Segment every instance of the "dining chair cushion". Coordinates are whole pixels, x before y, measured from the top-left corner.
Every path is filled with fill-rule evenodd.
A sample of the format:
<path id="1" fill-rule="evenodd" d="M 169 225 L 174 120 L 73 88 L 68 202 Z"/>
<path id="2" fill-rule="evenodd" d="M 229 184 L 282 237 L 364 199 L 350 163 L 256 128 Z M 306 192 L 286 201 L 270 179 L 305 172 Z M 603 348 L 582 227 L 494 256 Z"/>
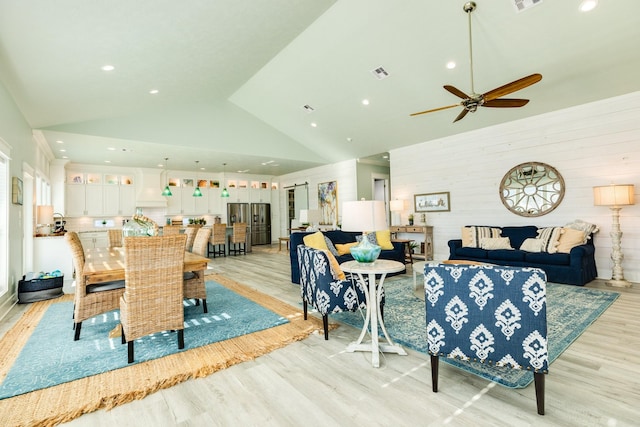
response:
<path id="1" fill-rule="evenodd" d="M 124 279 L 119 281 L 104 282 L 92 284 L 86 286 L 86 294 L 113 290 L 117 289 L 121 289 L 125 287 L 125 283 Z"/>

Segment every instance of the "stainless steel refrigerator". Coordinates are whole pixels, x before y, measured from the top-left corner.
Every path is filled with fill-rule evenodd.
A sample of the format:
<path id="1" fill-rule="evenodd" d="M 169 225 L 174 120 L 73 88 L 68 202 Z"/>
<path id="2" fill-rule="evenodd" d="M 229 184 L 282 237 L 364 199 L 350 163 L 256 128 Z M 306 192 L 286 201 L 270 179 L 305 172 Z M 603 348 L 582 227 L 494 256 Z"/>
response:
<path id="1" fill-rule="evenodd" d="M 251 244 L 256 245 L 271 244 L 271 222 L 270 203 L 251 203 Z"/>
<path id="2" fill-rule="evenodd" d="M 248 227 L 251 225 L 249 214 L 249 203 L 227 203 L 227 223 L 229 227 L 236 223 L 246 223 Z"/>

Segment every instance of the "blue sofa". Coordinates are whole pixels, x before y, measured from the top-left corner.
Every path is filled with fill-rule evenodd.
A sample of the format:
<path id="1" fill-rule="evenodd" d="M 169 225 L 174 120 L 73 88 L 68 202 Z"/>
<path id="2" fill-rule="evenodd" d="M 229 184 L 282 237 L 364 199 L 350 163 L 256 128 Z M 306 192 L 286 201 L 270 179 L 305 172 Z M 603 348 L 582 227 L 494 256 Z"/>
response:
<path id="1" fill-rule="evenodd" d="M 515 266 L 536 267 L 545 271 L 549 282 L 559 283 L 583 286 L 597 277 L 597 271 L 595 261 L 595 248 L 593 242 L 593 233 L 586 244 L 580 245 L 571 249 L 570 253 L 526 252 L 518 249 L 526 238 L 536 238 L 538 229 L 536 226 L 512 226 L 508 227 L 493 227 L 501 229 L 501 236 L 509 238 L 511 246 L 514 250 L 503 249 L 489 250 L 473 247 L 463 247 L 461 238 L 448 241 L 450 251 L 449 260 L 469 260 L 500 265 Z"/>
<path id="2" fill-rule="evenodd" d="M 314 233 L 308 232 L 298 232 L 290 234 L 290 247 L 291 281 L 296 284 L 300 284 L 300 274 L 298 262 L 298 255 L 297 246 L 304 244 L 303 239 L 305 236 Z M 338 230 L 329 230 L 322 233 L 329 238 L 333 244 L 341 244 L 356 242 L 356 237 L 362 234 L 358 232 L 349 232 Z M 395 260 L 404 264 L 405 255 L 404 250 L 404 245 L 401 243 L 393 242 L 394 250 L 382 250 L 379 257 L 381 259 Z M 336 260 L 340 263 L 354 260 L 350 253 L 345 255 L 336 256 Z M 403 274 L 406 270 L 397 273 L 389 274 L 389 276 L 396 274 Z"/>

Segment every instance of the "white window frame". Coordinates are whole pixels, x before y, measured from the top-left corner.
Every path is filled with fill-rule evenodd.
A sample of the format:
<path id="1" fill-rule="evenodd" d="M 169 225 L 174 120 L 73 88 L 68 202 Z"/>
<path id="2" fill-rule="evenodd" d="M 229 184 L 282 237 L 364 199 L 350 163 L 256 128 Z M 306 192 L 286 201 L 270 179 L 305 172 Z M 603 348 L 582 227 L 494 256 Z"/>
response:
<path id="1" fill-rule="evenodd" d="M 9 278 L 9 206 L 11 194 L 10 189 L 10 153 L 11 147 L 0 137 L 0 297 L 8 292 Z"/>

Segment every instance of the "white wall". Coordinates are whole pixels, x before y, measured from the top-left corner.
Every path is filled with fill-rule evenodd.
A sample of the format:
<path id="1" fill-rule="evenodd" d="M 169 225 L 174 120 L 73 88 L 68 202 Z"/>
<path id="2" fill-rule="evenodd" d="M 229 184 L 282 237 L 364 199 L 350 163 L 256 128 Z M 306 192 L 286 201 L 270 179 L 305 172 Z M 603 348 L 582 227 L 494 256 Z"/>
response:
<path id="1" fill-rule="evenodd" d="M 357 180 L 356 160 L 349 160 L 342 162 L 318 167 L 302 171 L 280 176 L 280 207 L 279 230 L 280 236 L 288 236 L 287 211 L 287 206 L 286 187 L 308 182 L 309 186 L 309 209 L 318 209 L 318 184 L 331 181 L 337 181 L 338 199 L 338 223 L 341 223 L 342 207 L 342 202 L 356 200 Z M 276 232 L 275 223 L 272 233 Z"/>
<path id="2" fill-rule="evenodd" d="M 419 144 L 391 151 L 391 177 L 392 199 L 408 199 L 410 208 L 402 214 L 402 221 L 406 224 L 408 215 L 413 209 L 413 194 L 449 191 L 451 198 L 451 212 L 427 213 L 427 224 L 434 226 L 435 259 L 447 259 L 449 253 L 446 241 L 460 237 L 460 227 L 467 225 L 533 225 L 542 226 L 563 225 L 575 219 L 596 223 L 601 230 L 595 237 L 597 269 L 599 278 L 611 278 L 611 239 L 609 235 L 611 224 L 611 213 L 608 208 L 593 206 L 592 186 L 612 184 L 635 184 L 637 205 L 624 207 L 621 211 L 623 265 L 626 280 L 640 283 L 640 165 L 640 91 L 631 94 Z M 549 214 L 535 218 L 524 218 L 511 213 L 501 204 L 498 187 L 503 176 L 511 167 L 527 161 L 536 161 L 546 163 L 556 168 L 564 178 L 566 190 L 562 204 Z M 472 113 L 465 120 L 477 119 Z M 478 111 L 476 116 L 487 112 Z"/>

